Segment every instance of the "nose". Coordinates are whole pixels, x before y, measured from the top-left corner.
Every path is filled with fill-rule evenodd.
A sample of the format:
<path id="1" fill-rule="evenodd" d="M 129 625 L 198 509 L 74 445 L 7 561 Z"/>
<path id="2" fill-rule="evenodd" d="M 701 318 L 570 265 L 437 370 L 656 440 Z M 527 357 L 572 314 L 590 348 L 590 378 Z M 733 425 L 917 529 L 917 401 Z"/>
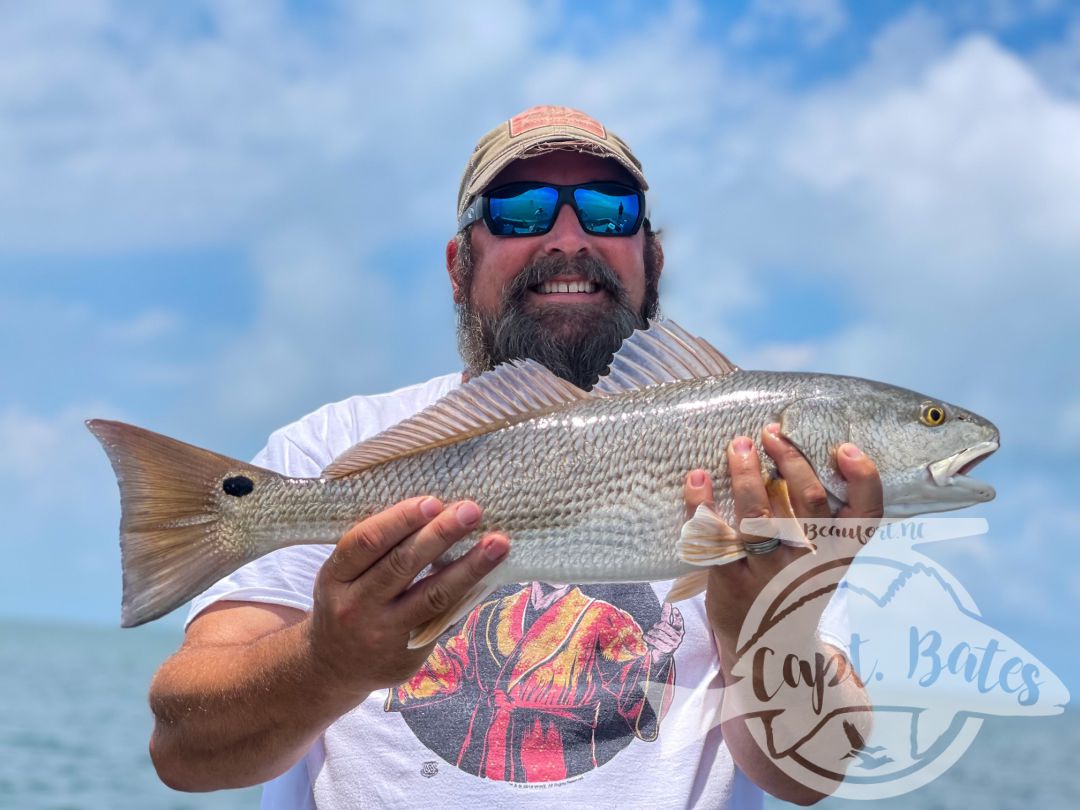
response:
<path id="1" fill-rule="evenodd" d="M 546 235 L 544 246 L 545 253 L 549 255 L 562 252 L 567 257 L 589 252 L 589 241 L 581 226 L 576 214 L 570 205 L 564 204 L 559 211 L 551 230 Z"/>

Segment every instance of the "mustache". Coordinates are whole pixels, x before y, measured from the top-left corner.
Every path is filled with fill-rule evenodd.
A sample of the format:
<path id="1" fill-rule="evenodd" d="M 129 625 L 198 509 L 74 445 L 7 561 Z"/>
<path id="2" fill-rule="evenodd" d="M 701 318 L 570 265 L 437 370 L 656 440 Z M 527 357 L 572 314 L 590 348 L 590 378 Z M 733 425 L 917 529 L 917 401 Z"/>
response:
<path id="1" fill-rule="evenodd" d="M 508 284 L 503 297 L 504 306 L 517 306 L 524 302 L 525 296 L 530 289 L 559 276 L 574 275 L 594 284 L 601 290 L 609 293 L 617 303 L 627 304 L 628 298 L 625 288 L 613 270 L 603 262 L 595 257 L 587 255 L 571 258 L 560 254 L 540 258 L 530 263 Z"/>

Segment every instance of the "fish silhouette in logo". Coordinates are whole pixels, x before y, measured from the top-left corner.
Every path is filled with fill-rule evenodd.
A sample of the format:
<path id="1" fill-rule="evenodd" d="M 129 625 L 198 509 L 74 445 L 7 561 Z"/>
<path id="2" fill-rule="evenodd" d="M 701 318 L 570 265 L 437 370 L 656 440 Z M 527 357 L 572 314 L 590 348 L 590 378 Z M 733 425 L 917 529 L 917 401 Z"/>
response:
<path id="1" fill-rule="evenodd" d="M 934 562 L 909 550 L 906 561 L 876 557 L 855 560 L 847 580 L 853 652 L 876 709 L 883 706 L 913 711 L 909 756 L 925 756 L 937 741 L 965 717 L 1058 715 L 1063 712 L 1070 695 L 1063 682 L 1020 643 L 985 622 L 969 594 Z"/>

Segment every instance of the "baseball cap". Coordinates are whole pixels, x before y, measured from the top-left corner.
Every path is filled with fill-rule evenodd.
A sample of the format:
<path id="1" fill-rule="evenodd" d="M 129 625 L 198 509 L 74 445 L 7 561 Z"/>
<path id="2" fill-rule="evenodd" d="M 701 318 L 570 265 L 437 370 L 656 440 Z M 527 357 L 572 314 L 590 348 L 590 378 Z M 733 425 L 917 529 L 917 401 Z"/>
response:
<path id="1" fill-rule="evenodd" d="M 459 219 L 469 205 L 507 165 L 517 160 L 560 149 L 575 150 L 615 160 L 627 170 L 643 191 L 649 189 L 640 162 L 624 141 L 602 124 L 581 111 L 566 107 L 545 105 L 531 107 L 497 126 L 481 138 L 467 164 L 461 182 L 457 204 L 457 215 Z"/>

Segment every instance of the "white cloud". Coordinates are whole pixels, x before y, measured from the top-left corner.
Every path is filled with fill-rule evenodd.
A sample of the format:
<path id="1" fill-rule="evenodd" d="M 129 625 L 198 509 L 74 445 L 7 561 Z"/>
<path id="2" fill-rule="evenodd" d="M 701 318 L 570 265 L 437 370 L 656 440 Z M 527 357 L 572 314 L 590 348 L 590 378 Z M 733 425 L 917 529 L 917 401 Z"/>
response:
<path id="1" fill-rule="evenodd" d="M 134 9 L 104 2 L 89 4 L 74 16 L 64 3 L 42 2 L 9 15 L 0 33 L 6 66 L 0 72 L 0 115 L 19 124 L 0 132 L 0 249 L 78 249 L 192 244 L 249 234 L 278 208 L 296 209 L 306 191 L 316 200 L 330 178 L 359 197 L 368 170 L 410 155 L 418 178 L 427 176 L 451 154 L 465 162 L 444 140 L 464 125 L 454 113 L 462 88 L 474 87 L 493 76 L 517 75 L 518 47 L 545 28 L 526 4 L 500 3 L 497 37 L 486 9 L 431 3 L 420 8 L 346 4 L 326 29 L 297 25 L 284 4 L 215 3 L 195 6 L 190 15 L 204 20 L 170 28 L 167 9 Z M 479 120 L 489 120 L 481 103 L 476 109 Z M 486 54 L 483 61 L 465 57 L 480 50 Z"/>
<path id="2" fill-rule="evenodd" d="M 987 414 L 1001 425 L 1009 453 L 1030 454 L 1036 447 L 1060 454 L 1059 438 L 1044 426 L 1058 423 L 1061 402 L 1080 398 L 1080 361 L 1066 347 L 1080 345 L 1080 324 L 1073 313 L 1080 296 L 1080 194 L 1080 104 L 1051 90 L 1031 67 L 996 42 L 979 35 L 951 43 L 940 34 L 942 23 L 926 11 L 916 11 L 880 34 L 869 62 L 852 73 L 798 95 L 761 85 L 752 103 L 741 104 L 740 78 L 729 71 L 699 79 L 692 111 L 663 110 L 667 139 L 645 141 L 656 187 L 667 191 L 659 222 L 670 221 L 667 313 L 715 340 L 739 363 L 748 364 L 731 316 L 779 317 L 784 290 L 774 270 L 798 276 L 825 296 L 843 294 L 843 309 L 831 335 L 800 345 L 797 357 L 779 355 L 777 359 L 807 360 L 818 370 L 865 374 L 939 395 Z M 692 159 L 665 161 L 668 147 L 678 156 L 685 147 Z"/>
<path id="3" fill-rule="evenodd" d="M 845 28 L 847 23 L 847 15 L 842 3 L 837 0 L 753 0 L 744 15 L 731 27 L 730 38 L 732 43 L 740 47 L 748 47 L 776 35 L 776 28 L 788 25 L 796 26 L 800 40 L 805 47 L 816 48 L 822 46 Z"/>
<path id="4" fill-rule="evenodd" d="M 119 595 L 119 551 L 118 547 L 119 497 L 107 458 L 82 422 L 87 416 L 104 413 L 119 414 L 118 409 L 98 401 L 81 401 L 47 413 L 34 413 L 17 406 L 0 406 L 0 446 L 4 446 L 5 462 L 0 467 L 0 514 L 4 515 L 0 541 L 7 562 L 0 572 L 0 613 L 25 615 L 39 612 L 54 615 L 72 610 L 73 601 L 79 605 L 72 614 L 84 620 L 111 616 Z"/>
<path id="5" fill-rule="evenodd" d="M 117 409 L 99 401 L 81 401 L 49 413 L 34 413 L 17 406 L 7 406 L 0 410 L 0 446 L 4 447 L 5 463 L 0 466 L 0 511 L 5 515 L 3 540 L 18 543 L 32 543 L 50 535 L 49 529 L 59 529 L 63 532 L 76 532 L 98 523 L 103 515 L 119 514 L 115 486 L 108 472 L 108 460 L 84 425 L 84 419 L 97 414 L 118 413 Z M 75 543 L 64 551 L 78 551 L 79 556 L 91 553 L 82 543 Z"/>

